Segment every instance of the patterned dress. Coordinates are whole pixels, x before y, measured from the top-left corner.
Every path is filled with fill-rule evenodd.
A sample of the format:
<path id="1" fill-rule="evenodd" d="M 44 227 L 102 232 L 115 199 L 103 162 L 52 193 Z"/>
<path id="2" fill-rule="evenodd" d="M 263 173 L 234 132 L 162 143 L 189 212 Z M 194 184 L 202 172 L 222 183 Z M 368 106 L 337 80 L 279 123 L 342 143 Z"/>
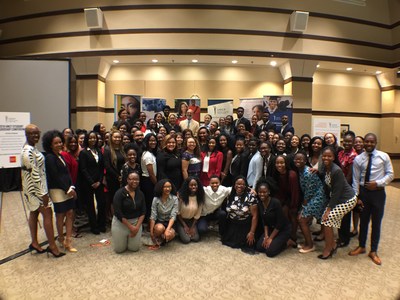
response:
<path id="1" fill-rule="evenodd" d="M 305 218 L 312 216 L 319 220 L 322 216 L 324 212 L 327 202 L 325 195 L 323 184 L 319 178 L 317 174 L 313 174 L 308 167 L 305 167 L 303 171 L 299 171 L 300 186 L 304 195 L 304 199 L 307 201 L 307 205 L 303 205 L 303 208 L 301 212 L 301 216 Z"/>
<path id="2" fill-rule="evenodd" d="M 225 245 L 229 246 L 233 248 L 246 248 L 250 246 L 247 243 L 247 235 L 250 231 L 252 218 L 251 209 L 251 205 L 257 205 L 257 200 L 252 194 L 246 193 L 242 196 L 235 196 L 232 200 L 228 201 L 226 209 L 227 213 L 226 224 L 222 227 L 225 227 L 221 235 L 221 242 Z"/>
<path id="3" fill-rule="evenodd" d="M 30 211 L 36 211 L 43 203 L 42 197 L 48 193 L 45 168 L 45 159 L 41 152 L 35 147 L 25 144 L 22 150 L 21 157 L 21 172 L 22 180 L 23 196 L 27 206 Z"/>

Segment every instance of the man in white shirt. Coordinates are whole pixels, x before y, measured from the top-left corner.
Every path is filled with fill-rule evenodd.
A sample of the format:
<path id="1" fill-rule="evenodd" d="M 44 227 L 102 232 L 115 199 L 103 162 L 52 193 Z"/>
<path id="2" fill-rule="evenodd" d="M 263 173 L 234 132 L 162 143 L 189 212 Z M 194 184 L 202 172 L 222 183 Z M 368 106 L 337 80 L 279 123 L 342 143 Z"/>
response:
<path id="1" fill-rule="evenodd" d="M 365 151 L 356 157 L 353 164 L 353 189 L 358 196 L 358 204 L 363 208 L 360 217 L 359 246 L 348 254 L 354 256 L 361 254 L 366 253 L 366 244 L 370 219 L 372 221 L 371 244 L 371 249 L 368 255 L 375 264 L 381 265 L 381 259 L 377 256 L 377 251 L 380 238 L 381 224 L 383 217 L 386 198 L 385 190 L 385 186 L 389 184 L 394 178 L 394 173 L 390 158 L 388 154 L 376 149 L 377 141 L 376 135 L 372 133 L 368 133 L 364 139 L 364 145 Z"/>

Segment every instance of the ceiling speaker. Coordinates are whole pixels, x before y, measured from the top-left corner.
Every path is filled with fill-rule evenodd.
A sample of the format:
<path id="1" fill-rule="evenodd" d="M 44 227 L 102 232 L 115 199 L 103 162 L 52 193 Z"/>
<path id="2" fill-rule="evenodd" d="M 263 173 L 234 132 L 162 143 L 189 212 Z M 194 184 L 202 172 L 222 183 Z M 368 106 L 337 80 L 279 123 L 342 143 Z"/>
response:
<path id="1" fill-rule="evenodd" d="M 295 32 L 299 32 L 303 33 L 307 28 L 309 13 L 310 12 L 297 11 L 295 11 L 291 14 L 290 19 L 290 31 Z"/>
<path id="2" fill-rule="evenodd" d="M 84 11 L 87 27 L 91 29 L 102 29 L 103 27 L 103 14 L 100 8 L 85 8 Z"/>

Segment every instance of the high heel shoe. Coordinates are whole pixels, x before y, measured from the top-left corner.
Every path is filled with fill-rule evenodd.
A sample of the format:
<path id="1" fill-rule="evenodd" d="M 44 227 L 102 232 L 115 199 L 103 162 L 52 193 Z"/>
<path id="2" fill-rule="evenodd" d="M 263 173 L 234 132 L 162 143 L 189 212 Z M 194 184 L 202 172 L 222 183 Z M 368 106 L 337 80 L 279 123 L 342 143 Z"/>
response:
<path id="1" fill-rule="evenodd" d="M 64 249 L 70 252 L 77 252 L 79 251 L 75 248 L 71 246 L 71 241 L 70 239 L 66 239 L 63 243 Z"/>
<path id="2" fill-rule="evenodd" d="M 61 252 L 58 253 L 60 254 L 55 254 L 50 248 L 50 246 L 46 248 L 47 256 L 48 257 L 49 257 L 49 253 L 51 253 L 55 258 L 59 258 L 65 255 L 65 253 Z"/>
<path id="3" fill-rule="evenodd" d="M 317 257 L 320 259 L 326 260 L 327 259 L 332 258 L 333 254 L 336 253 L 337 247 L 336 247 L 334 248 L 330 251 L 330 252 L 328 256 L 323 256 L 323 254 L 318 255 Z"/>
<path id="4" fill-rule="evenodd" d="M 44 249 L 40 250 L 36 248 L 31 244 L 29 246 L 29 250 L 32 255 L 33 250 L 34 251 L 36 251 L 36 253 L 41 254 L 45 253 L 47 251 Z"/>

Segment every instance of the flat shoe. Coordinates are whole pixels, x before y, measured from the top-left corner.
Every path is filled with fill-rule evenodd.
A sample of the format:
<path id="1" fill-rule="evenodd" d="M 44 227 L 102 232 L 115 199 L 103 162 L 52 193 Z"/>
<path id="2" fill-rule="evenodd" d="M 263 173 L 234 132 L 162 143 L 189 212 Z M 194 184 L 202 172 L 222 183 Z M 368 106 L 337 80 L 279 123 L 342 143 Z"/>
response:
<path id="1" fill-rule="evenodd" d="M 311 247 L 313 248 L 305 249 L 303 248 L 299 249 L 299 252 L 302 253 L 307 253 L 315 251 L 315 246 Z"/>
<path id="2" fill-rule="evenodd" d="M 354 237 L 358 235 L 358 234 L 357 230 L 356 232 L 352 232 L 350 233 L 350 237 Z"/>
<path id="3" fill-rule="evenodd" d="M 322 238 L 317 236 L 317 238 L 316 236 L 313 240 L 318 242 L 323 241 L 324 241 L 324 237 Z"/>
<path id="4" fill-rule="evenodd" d="M 381 259 L 377 256 L 376 252 L 370 252 L 368 255 L 371 259 L 376 265 L 381 265 L 382 263 Z"/>
<path id="5" fill-rule="evenodd" d="M 366 253 L 366 252 L 365 248 L 361 247 L 357 247 L 357 248 L 353 250 L 348 253 L 349 256 L 357 256 L 357 255 Z"/>

